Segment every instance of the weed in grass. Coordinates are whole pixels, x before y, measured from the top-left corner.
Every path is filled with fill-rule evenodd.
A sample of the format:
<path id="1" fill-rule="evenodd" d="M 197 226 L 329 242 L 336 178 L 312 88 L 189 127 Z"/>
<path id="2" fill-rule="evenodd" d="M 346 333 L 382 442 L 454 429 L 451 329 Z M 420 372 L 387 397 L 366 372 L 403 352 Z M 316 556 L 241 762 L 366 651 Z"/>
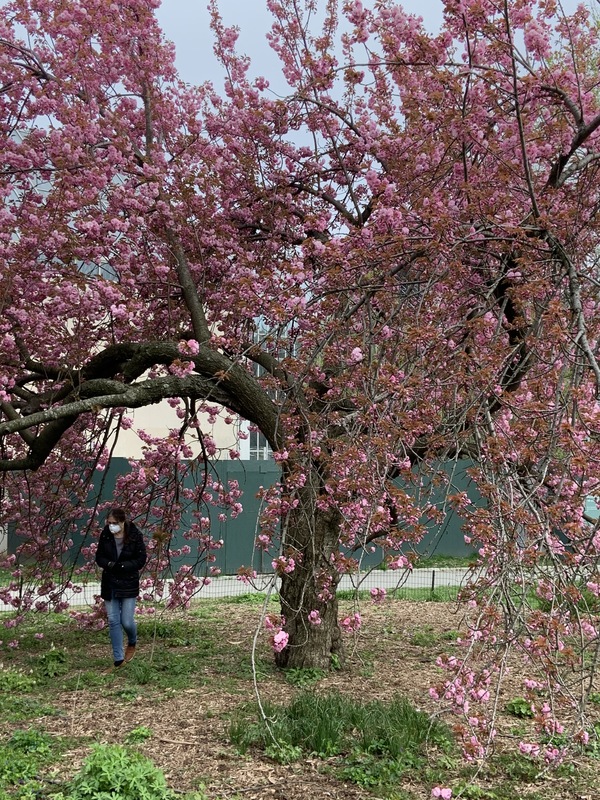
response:
<path id="1" fill-rule="evenodd" d="M 590 703 L 597 705 L 600 705 L 600 692 L 592 691 L 590 693 L 588 698 Z"/>
<path id="2" fill-rule="evenodd" d="M 260 593 L 248 593 L 235 596 L 228 598 L 228 603 L 239 605 L 261 605 L 266 601 L 267 597 L 266 593 Z M 278 598 L 277 594 L 271 593 L 270 597 L 270 601 L 277 602 Z"/>
<path id="3" fill-rule="evenodd" d="M 36 680 L 32 673 L 26 673 L 22 670 L 18 669 L 0 669 L 0 693 L 4 694 L 15 693 L 23 693 L 32 691 L 36 685 Z"/>
<path id="4" fill-rule="evenodd" d="M 346 589 L 337 591 L 336 596 L 339 601 L 353 601 L 357 600 L 366 601 L 371 601 L 372 599 L 370 592 L 366 590 Z"/>
<path id="5" fill-rule="evenodd" d="M 273 674 L 276 670 L 272 661 L 259 657 L 255 657 L 254 659 L 243 651 L 236 652 L 232 651 L 236 665 L 236 678 L 241 679 L 249 679 L 254 677 L 259 681 L 264 680 Z"/>
<path id="6" fill-rule="evenodd" d="M 132 702 L 136 700 L 139 695 L 139 691 L 133 687 L 125 687 L 121 688 L 115 692 L 115 696 L 121 700 L 127 702 Z"/>
<path id="7" fill-rule="evenodd" d="M 151 685 L 162 690 L 183 688 L 189 686 L 190 678 L 197 670 L 197 659 L 193 651 L 184 653 L 165 650 L 160 650 L 154 653 L 152 661 L 140 657 L 127 664 L 125 668 L 116 674 L 120 677 L 126 677 L 129 681 L 138 685 Z"/>
<path id="8" fill-rule="evenodd" d="M 414 631 L 410 639 L 410 644 L 419 647 L 430 647 L 437 644 L 439 640 L 439 636 L 430 625 L 425 627 Z"/>
<path id="9" fill-rule="evenodd" d="M 396 589 L 392 589 L 388 591 L 388 596 L 393 599 L 398 599 L 409 600 L 419 602 L 455 602 L 460 588 L 456 586 L 439 586 L 433 593 L 430 588 L 425 587 L 411 588 L 400 587 Z"/>
<path id="10" fill-rule="evenodd" d="M 535 761 L 519 753 L 511 753 L 498 755 L 492 762 L 492 766 L 497 767 L 500 774 L 513 781 L 530 783 L 534 783 L 538 777 L 540 770 L 540 765 Z"/>
<path id="11" fill-rule="evenodd" d="M 46 733 L 33 729 L 15 731 L 8 741 L 0 745 L 0 797 L 9 797 L 5 793 L 7 789 L 16 789 L 16 793 L 11 791 L 12 796 L 24 800 L 29 797 L 36 798 L 43 796 L 38 778 L 38 774 L 41 768 L 54 760 L 59 756 L 60 748 L 55 740 Z"/>
<path id="12" fill-rule="evenodd" d="M 464 798 L 464 800 L 500 800 L 499 795 L 493 791 L 479 786 L 479 785 L 470 783 L 466 784 L 459 784 L 456 788 L 456 793 L 458 797 Z"/>
<path id="13" fill-rule="evenodd" d="M 406 766 L 400 762 L 392 759 L 377 759 L 367 754 L 359 752 L 351 754 L 344 759 L 344 765 L 339 771 L 339 776 L 344 780 L 349 781 L 367 789 L 380 788 L 396 784 L 406 770 Z"/>
<path id="14" fill-rule="evenodd" d="M 194 642 L 198 635 L 198 631 L 197 626 L 190 624 L 187 620 L 175 619 L 145 621 L 138 625 L 139 636 L 149 640 L 154 639 L 162 640 L 167 647 L 190 647 Z"/>
<path id="15" fill-rule="evenodd" d="M 0 717 L 3 722 L 17 723 L 46 716 L 58 716 L 61 712 L 52 706 L 44 704 L 38 697 L 24 697 L 16 694 L 14 695 L 0 696 Z"/>
<path id="16" fill-rule="evenodd" d="M 285 742 L 273 742 L 265 747 L 265 754 L 278 763 L 284 765 L 288 765 L 301 759 L 303 755 L 302 747 L 291 745 Z"/>
<path id="17" fill-rule="evenodd" d="M 130 681 L 140 685 L 146 685 L 152 682 L 156 675 L 156 673 L 151 662 L 140 659 L 136 659 L 127 665 L 127 675 Z"/>
<path id="18" fill-rule="evenodd" d="M 196 642 L 196 655 L 202 658 L 208 658 L 217 655 L 219 651 L 219 649 L 216 642 L 208 638 L 203 638 Z"/>

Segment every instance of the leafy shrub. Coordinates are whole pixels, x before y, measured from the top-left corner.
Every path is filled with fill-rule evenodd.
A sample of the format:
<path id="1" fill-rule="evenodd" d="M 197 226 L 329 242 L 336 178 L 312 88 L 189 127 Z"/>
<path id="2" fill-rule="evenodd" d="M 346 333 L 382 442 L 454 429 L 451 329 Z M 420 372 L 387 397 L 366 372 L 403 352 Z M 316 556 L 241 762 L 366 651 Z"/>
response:
<path id="1" fill-rule="evenodd" d="M 67 654 L 64 650 L 60 650 L 52 646 L 51 649 L 42 654 L 38 660 L 38 671 L 41 676 L 52 678 L 66 674 L 69 669 Z"/>
<path id="2" fill-rule="evenodd" d="M 167 786 L 163 772 L 142 754 L 119 745 L 97 745 L 82 765 L 81 769 L 72 782 L 69 800 L 172 800 L 176 796 Z"/>

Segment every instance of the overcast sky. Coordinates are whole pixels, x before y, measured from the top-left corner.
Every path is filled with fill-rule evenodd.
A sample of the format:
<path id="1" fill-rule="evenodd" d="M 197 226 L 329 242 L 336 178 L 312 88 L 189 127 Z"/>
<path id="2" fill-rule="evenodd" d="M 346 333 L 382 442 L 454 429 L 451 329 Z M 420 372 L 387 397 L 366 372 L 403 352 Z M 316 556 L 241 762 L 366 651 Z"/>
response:
<path id="1" fill-rule="evenodd" d="M 208 0 L 163 0 L 157 16 L 167 37 L 176 44 L 177 62 L 181 77 L 187 82 L 198 83 L 206 79 L 215 79 L 218 84 L 219 73 L 214 56 L 212 35 L 209 26 Z M 278 63 L 265 40 L 265 36 L 270 27 L 271 16 L 267 10 L 265 0 L 218 0 L 224 22 L 227 26 L 236 25 L 240 28 L 239 48 L 253 59 L 252 75 L 263 75 L 271 79 Z M 437 29 L 441 22 L 443 5 L 442 0 L 406 0 L 402 3 L 408 12 L 422 16 L 427 27 L 431 30 Z M 366 7 L 369 2 L 365 0 Z"/>
<path id="2" fill-rule="evenodd" d="M 157 14 L 166 36 L 176 44 L 178 69 L 182 78 L 189 83 L 199 83 L 207 79 L 215 80 L 218 87 L 220 75 L 213 52 L 213 41 L 209 25 L 208 0 L 162 0 L 162 5 Z M 266 0 L 218 0 L 224 22 L 227 26 L 236 25 L 240 28 L 239 48 L 253 59 L 252 75 L 263 75 L 269 79 L 273 89 L 277 90 L 278 63 L 265 40 L 265 35 L 269 28 L 271 18 L 266 8 Z M 437 30 L 442 20 L 443 0 L 398 0 L 407 11 L 422 17 L 427 28 L 432 31 Z M 566 11 L 573 11 L 581 0 L 561 0 Z M 588 4 L 597 4 L 600 0 L 588 0 Z M 371 5 L 369 0 L 363 0 L 365 6 Z M 280 85 L 284 86 L 282 78 Z"/>

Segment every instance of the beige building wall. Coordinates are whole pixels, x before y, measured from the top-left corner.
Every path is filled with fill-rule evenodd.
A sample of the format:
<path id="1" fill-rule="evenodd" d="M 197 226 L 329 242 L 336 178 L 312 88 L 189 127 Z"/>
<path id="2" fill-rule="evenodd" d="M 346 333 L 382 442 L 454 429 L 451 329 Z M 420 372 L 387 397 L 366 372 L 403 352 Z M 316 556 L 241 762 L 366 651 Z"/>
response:
<path id="1" fill-rule="evenodd" d="M 153 437 L 162 437 L 171 429 L 179 429 L 181 421 L 172 407 L 164 401 L 157 404 L 136 409 L 129 410 L 127 415 L 134 421 L 130 429 L 121 431 L 114 453 L 115 456 L 130 458 L 141 458 L 143 443 L 137 434 L 136 430 L 144 430 Z M 209 424 L 208 418 L 202 428 L 204 433 L 212 436 L 219 450 L 217 459 L 230 459 L 229 449 L 236 449 L 240 451 L 240 457 L 246 460 L 249 456 L 248 440 L 238 440 L 238 432 L 246 428 L 246 423 L 242 421 L 237 421 L 231 424 L 224 423 L 224 415 L 213 424 Z M 189 441 L 195 451 L 194 456 L 199 450 L 199 446 L 193 444 L 193 437 L 189 437 Z"/>

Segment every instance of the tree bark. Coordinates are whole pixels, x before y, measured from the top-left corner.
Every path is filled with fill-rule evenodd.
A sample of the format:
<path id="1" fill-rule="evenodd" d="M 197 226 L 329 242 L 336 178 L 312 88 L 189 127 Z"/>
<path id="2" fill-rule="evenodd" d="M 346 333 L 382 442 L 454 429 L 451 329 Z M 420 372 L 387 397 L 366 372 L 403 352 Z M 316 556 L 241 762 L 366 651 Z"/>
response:
<path id="1" fill-rule="evenodd" d="M 307 485 L 299 494 L 299 505 L 289 513 L 286 521 L 283 551 L 295 559 L 295 569 L 290 573 L 283 573 L 280 592 L 281 613 L 285 620 L 283 628 L 289 635 L 288 645 L 276 655 L 276 664 L 283 668 L 316 668 L 326 670 L 343 663 L 343 643 L 338 621 L 338 603 L 336 592 L 340 577 L 332 561 L 339 548 L 339 534 L 340 516 L 336 511 L 320 509 L 317 505 L 317 492 Z M 315 611 L 319 614 L 320 624 L 309 621 L 309 614 Z"/>

